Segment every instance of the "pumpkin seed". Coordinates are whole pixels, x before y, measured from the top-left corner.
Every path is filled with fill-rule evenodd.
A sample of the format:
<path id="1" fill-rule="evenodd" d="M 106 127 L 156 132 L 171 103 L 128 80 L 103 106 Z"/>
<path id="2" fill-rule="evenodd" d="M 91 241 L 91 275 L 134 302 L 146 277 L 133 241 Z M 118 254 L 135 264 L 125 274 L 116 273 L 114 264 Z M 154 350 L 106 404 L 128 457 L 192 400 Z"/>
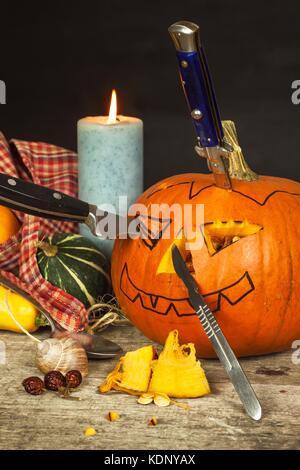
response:
<path id="1" fill-rule="evenodd" d="M 154 398 L 154 394 L 150 393 L 144 393 L 137 400 L 139 404 L 146 405 L 152 403 Z"/>
<path id="2" fill-rule="evenodd" d="M 157 418 L 153 416 L 153 417 L 149 419 L 148 424 L 148 426 L 155 426 L 159 423 L 158 422 Z"/>
<path id="3" fill-rule="evenodd" d="M 154 398 L 154 402 L 157 406 L 161 407 L 165 407 L 170 405 L 171 401 L 169 397 L 167 395 L 163 394 L 156 394 Z"/>

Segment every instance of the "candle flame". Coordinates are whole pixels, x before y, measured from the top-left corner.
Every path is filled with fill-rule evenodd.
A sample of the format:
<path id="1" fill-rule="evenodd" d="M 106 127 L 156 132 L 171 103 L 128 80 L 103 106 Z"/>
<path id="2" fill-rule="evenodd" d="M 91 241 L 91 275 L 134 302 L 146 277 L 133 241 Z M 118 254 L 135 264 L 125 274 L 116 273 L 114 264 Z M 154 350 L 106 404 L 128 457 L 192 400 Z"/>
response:
<path id="1" fill-rule="evenodd" d="M 111 101 L 110 105 L 109 114 L 107 121 L 108 124 L 112 124 L 117 122 L 117 98 L 116 91 L 117 90 L 113 89 L 111 97 Z"/>

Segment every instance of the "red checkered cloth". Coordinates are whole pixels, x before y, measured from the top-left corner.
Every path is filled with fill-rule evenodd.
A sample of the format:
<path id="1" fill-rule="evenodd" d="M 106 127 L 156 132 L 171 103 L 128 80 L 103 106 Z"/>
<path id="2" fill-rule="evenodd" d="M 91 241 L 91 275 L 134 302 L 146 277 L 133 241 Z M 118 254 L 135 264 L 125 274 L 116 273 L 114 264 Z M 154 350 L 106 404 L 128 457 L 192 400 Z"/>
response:
<path id="1" fill-rule="evenodd" d="M 36 260 L 37 242 L 45 236 L 56 232 L 60 233 L 77 232 L 77 224 L 66 222 L 42 219 L 37 217 L 16 212 L 16 214 L 22 225 L 18 233 L 10 238 L 6 243 L 0 245 L 0 275 L 7 278 L 16 285 L 24 290 L 40 303 L 60 326 L 69 331 L 80 331 L 87 325 L 87 312 L 83 304 L 73 297 L 46 281 L 40 273 Z M 0 131 L 0 172 L 42 185 L 75 197 L 77 193 L 77 156 L 72 152 L 56 146 L 44 143 L 38 143 L 15 140 L 8 142 Z M 14 273 L 18 272 L 18 278 Z"/>

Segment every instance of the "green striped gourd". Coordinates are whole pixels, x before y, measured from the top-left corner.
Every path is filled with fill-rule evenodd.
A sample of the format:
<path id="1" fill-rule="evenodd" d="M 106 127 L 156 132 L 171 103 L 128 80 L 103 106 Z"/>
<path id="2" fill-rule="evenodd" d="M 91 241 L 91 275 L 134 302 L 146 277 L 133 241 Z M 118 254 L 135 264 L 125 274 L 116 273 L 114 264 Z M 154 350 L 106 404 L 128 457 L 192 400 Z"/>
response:
<path id="1" fill-rule="evenodd" d="M 108 264 L 105 257 L 101 252 L 89 239 L 77 234 L 55 234 L 44 239 L 38 243 L 37 260 L 40 271 L 43 277 L 52 284 L 60 288 L 81 301 L 87 308 L 96 303 L 98 299 L 110 289 L 110 281 L 108 273 L 107 275 Z"/>

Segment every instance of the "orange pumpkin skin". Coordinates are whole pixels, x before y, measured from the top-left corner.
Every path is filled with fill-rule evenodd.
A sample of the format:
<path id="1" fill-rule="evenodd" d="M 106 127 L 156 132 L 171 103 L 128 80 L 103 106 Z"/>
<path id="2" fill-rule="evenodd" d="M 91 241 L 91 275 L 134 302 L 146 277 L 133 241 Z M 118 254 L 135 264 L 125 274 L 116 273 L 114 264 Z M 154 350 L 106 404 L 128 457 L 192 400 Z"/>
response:
<path id="1" fill-rule="evenodd" d="M 6 207 L 0 206 L 0 244 L 2 244 L 6 242 L 10 237 L 16 234 L 20 227 L 20 225 L 17 219 L 12 211 Z"/>
<path id="2" fill-rule="evenodd" d="M 153 203 L 204 204 L 205 224 L 216 220 L 227 221 L 231 219 L 239 221 L 244 220 L 260 225 L 264 228 L 253 235 L 245 237 L 211 256 L 205 244 L 193 253 L 194 276 L 201 292 L 214 312 L 219 323 L 237 356 L 257 355 L 280 351 L 290 348 L 293 340 L 300 338 L 300 249 L 300 184 L 291 180 L 262 176 L 256 181 L 249 182 L 233 180 L 233 190 L 229 191 L 216 187 L 212 175 L 196 174 L 183 174 L 165 179 L 148 189 L 137 201 L 148 206 Z M 161 258 L 174 240 L 161 239 L 151 251 L 142 239 L 116 240 L 112 258 L 112 280 L 115 293 L 122 308 L 132 323 L 149 338 L 163 344 L 170 330 L 178 329 L 181 343 L 194 342 L 199 356 L 214 357 L 214 351 L 187 299 L 188 295 L 186 287 L 176 275 L 167 273 L 156 274 Z"/>

